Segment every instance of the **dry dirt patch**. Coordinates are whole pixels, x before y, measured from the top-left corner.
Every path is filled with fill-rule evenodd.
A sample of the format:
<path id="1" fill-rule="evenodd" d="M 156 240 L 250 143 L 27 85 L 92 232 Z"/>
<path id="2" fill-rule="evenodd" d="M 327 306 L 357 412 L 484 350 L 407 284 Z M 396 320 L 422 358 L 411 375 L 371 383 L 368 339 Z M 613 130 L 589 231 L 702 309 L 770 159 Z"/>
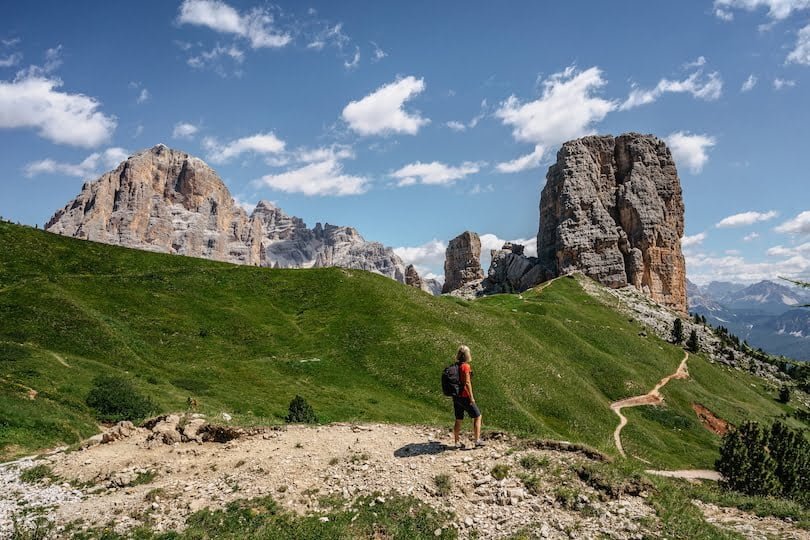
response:
<path id="1" fill-rule="evenodd" d="M 730 424 L 721 418 L 717 416 L 704 406 L 698 403 L 693 403 L 692 408 L 697 415 L 703 426 L 710 431 L 720 436 L 724 436 L 729 430 Z"/>

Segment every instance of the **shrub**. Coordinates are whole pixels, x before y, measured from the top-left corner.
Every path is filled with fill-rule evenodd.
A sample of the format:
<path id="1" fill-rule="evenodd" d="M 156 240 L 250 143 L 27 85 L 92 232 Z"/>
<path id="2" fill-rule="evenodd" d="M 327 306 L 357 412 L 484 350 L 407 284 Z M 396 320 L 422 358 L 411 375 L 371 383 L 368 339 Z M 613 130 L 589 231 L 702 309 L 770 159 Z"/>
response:
<path id="1" fill-rule="evenodd" d="M 436 488 L 437 493 L 441 496 L 445 496 L 450 494 L 452 490 L 452 481 L 449 475 L 445 474 L 439 474 L 434 477 L 434 484 Z"/>
<path id="2" fill-rule="evenodd" d="M 686 344 L 687 349 L 691 352 L 696 353 L 700 350 L 699 340 L 697 334 L 697 332 L 693 329 L 690 333 L 689 337 Z"/>
<path id="3" fill-rule="evenodd" d="M 157 410 L 156 405 L 147 397 L 138 392 L 126 378 L 110 375 L 102 375 L 93 380 L 93 386 L 86 399 L 86 404 L 94 410 L 99 420 L 109 422 L 116 422 L 125 420 L 134 421 L 139 421 Z"/>
<path id="4" fill-rule="evenodd" d="M 519 462 L 522 467 L 527 470 L 536 470 L 545 467 L 550 463 L 547 457 L 540 457 L 534 454 L 527 454 L 521 457 Z"/>
<path id="5" fill-rule="evenodd" d="M 683 327 L 683 323 L 680 318 L 676 318 L 674 321 L 672 333 L 672 338 L 674 343 L 681 343 L 684 338 Z"/>
<path id="6" fill-rule="evenodd" d="M 53 480 L 57 479 L 49 466 L 44 464 L 39 464 L 24 470 L 20 475 L 20 480 L 29 483 L 36 483 L 42 480 L 47 479 Z"/>
<path id="7" fill-rule="evenodd" d="M 290 403 L 288 409 L 288 414 L 285 418 L 286 423 L 317 423 L 317 417 L 313 409 L 302 396 L 296 395 Z"/>
<path id="8" fill-rule="evenodd" d="M 778 400 L 781 403 L 786 404 L 790 401 L 791 395 L 790 388 L 786 385 L 784 385 L 780 388 Z"/>
<path id="9" fill-rule="evenodd" d="M 508 475 L 510 470 L 510 466 L 503 464 L 497 464 L 492 468 L 490 472 L 493 478 L 497 480 L 501 480 L 505 479 Z"/>
<path id="10" fill-rule="evenodd" d="M 722 486 L 727 489 L 750 495 L 773 496 L 778 495 L 801 502 L 806 500 L 810 491 L 810 479 L 802 472 L 810 469 L 810 444 L 801 433 L 792 430 L 780 422 L 776 422 L 770 429 L 764 428 L 755 422 L 747 422 L 724 436 L 719 458 L 716 463 L 717 469 L 723 477 Z"/>

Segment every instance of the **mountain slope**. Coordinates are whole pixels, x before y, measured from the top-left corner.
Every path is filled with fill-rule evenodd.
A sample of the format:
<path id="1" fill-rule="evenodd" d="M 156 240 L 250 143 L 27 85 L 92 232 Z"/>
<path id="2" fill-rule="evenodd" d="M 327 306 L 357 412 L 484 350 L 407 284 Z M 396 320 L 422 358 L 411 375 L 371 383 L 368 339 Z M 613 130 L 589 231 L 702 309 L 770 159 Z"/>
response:
<path id="1" fill-rule="evenodd" d="M 0 457 L 13 455 L 89 435 L 96 429 L 84 399 L 96 374 L 110 372 L 128 375 L 165 410 L 184 408 L 187 397 L 196 397 L 203 412 L 213 415 L 228 411 L 241 423 L 280 422 L 293 395 L 302 394 L 313 406 L 322 422 L 360 420 L 448 424 L 451 420 L 449 401 L 439 393 L 439 374 L 461 342 L 473 348 L 476 391 L 488 427 L 531 435 L 579 441 L 614 454 L 612 435 L 616 420 L 608 405 L 613 401 L 644 392 L 677 367 L 683 352 L 655 338 L 639 336 L 641 327 L 586 294 L 575 279 L 564 278 L 522 295 L 499 295 L 472 302 L 429 295 L 376 274 L 342 269 L 274 270 L 151 253 L 73 239 L 3 223 L 0 232 Z M 695 378 L 672 383 L 673 390 L 683 385 L 685 398 L 670 400 L 667 386 L 662 420 L 630 423 L 622 439 L 632 455 L 652 441 L 662 445 L 648 459 L 661 467 L 707 467 L 713 462 L 719 438 L 701 427 L 688 401 L 694 398 L 731 422 L 780 416 L 790 409 L 776 403 L 761 380 L 712 365 L 695 355 L 688 365 Z"/>

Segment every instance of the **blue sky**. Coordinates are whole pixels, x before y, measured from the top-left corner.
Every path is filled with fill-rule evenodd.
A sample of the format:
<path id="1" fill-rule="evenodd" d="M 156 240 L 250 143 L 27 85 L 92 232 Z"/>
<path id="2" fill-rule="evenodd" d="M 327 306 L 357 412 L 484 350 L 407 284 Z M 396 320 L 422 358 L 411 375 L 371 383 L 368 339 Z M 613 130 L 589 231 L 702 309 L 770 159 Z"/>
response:
<path id="1" fill-rule="evenodd" d="M 537 231 L 539 192 L 561 141 L 592 133 L 650 132 L 668 140 L 678 163 L 687 208 L 685 245 L 689 277 L 699 282 L 720 279 L 751 281 L 779 275 L 806 276 L 810 273 L 810 185 L 805 157 L 810 139 L 810 0 L 712 0 L 673 2 L 293 2 L 273 4 L 256 1 L 155 1 L 134 3 L 27 2 L 3 6 L 0 39 L 0 216 L 40 226 L 79 191 L 84 181 L 114 167 L 125 155 L 161 142 L 202 157 L 218 171 L 237 200 L 248 206 L 266 198 L 312 225 L 317 221 L 356 226 L 364 236 L 392 246 L 424 272 L 441 273 L 445 241 L 468 228 L 483 235 L 486 250 L 507 239 L 532 239 Z"/>

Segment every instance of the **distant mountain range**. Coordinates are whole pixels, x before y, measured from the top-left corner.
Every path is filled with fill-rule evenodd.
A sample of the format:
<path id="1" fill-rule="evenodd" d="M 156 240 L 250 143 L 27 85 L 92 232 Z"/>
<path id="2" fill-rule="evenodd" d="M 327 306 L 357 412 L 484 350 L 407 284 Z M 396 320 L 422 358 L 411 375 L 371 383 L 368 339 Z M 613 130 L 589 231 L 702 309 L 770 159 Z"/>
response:
<path id="1" fill-rule="evenodd" d="M 810 360 L 810 310 L 800 307 L 810 303 L 810 292 L 788 285 L 784 285 L 770 281 L 763 281 L 750 285 L 726 282 L 712 282 L 704 286 L 699 286 L 687 280 L 687 293 L 690 312 L 704 315 L 713 326 L 724 326 L 741 339 L 772 354 L 777 354 L 800 360 Z"/>

